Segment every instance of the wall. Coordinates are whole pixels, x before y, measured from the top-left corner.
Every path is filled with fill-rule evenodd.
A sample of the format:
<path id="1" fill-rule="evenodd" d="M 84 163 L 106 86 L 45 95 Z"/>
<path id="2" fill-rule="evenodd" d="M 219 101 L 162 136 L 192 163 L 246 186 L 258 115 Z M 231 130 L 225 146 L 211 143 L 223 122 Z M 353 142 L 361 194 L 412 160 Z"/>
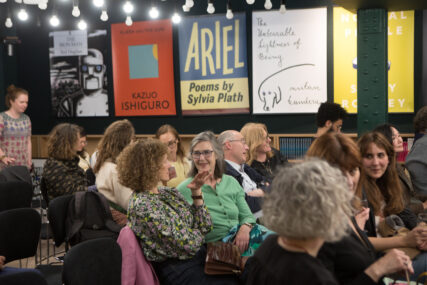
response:
<path id="1" fill-rule="evenodd" d="M 17 54 L 17 75 L 15 84 L 30 90 L 30 103 L 27 113 L 31 118 L 33 123 L 33 134 L 47 134 L 53 126 L 60 122 L 68 121 L 84 126 L 89 134 L 101 134 L 110 123 L 119 118 L 111 116 L 107 118 L 90 118 L 58 119 L 51 115 L 49 61 L 49 40 L 48 33 L 53 29 L 47 24 L 51 11 L 41 11 L 34 7 L 28 11 L 33 18 L 27 23 L 19 23 L 15 20 L 16 33 L 23 42 L 16 48 Z M 265 123 L 271 133 L 315 133 L 315 114 L 285 115 L 234 115 L 183 117 L 180 111 L 179 63 L 177 56 L 174 60 L 175 85 L 177 108 L 177 116 L 165 117 L 129 117 L 139 134 L 153 134 L 161 124 L 168 123 L 174 125 L 180 133 L 193 134 L 208 129 L 218 133 L 226 129 L 240 129 L 246 122 L 257 121 Z M 332 0 L 286 0 L 287 9 L 298 8 L 328 6 L 328 102 L 333 100 L 332 17 Z M 100 12 L 95 9 L 90 1 L 80 1 L 82 14 L 86 19 L 91 27 L 109 29 L 109 24 L 124 21 L 125 16 L 121 8 L 123 1 L 114 1 L 110 0 L 108 10 L 110 19 L 106 24 L 98 20 Z M 252 6 L 247 5 L 244 0 L 236 0 L 232 2 L 233 11 L 246 11 L 247 17 L 248 58 L 249 82 L 251 82 L 251 60 L 252 55 L 251 40 L 252 27 L 250 11 L 255 10 L 263 10 L 264 1 L 259 0 Z M 56 1 L 59 17 L 64 24 L 57 30 L 75 29 L 75 19 L 71 15 L 71 4 Z M 412 120 L 413 114 L 393 114 L 389 116 L 389 121 L 397 126 L 401 132 L 412 132 Z M 418 110 L 422 104 L 422 98 L 419 94 L 421 89 L 421 74 L 422 64 L 420 60 L 415 60 L 415 109 Z M 415 58 L 420 58 L 422 51 L 422 12 L 416 12 Z M 133 1 L 135 6 L 133 21 L 147 20 L 146 15 L 149 9 L 149 1 Z M 107 64 L 108 68 L 109 95 L 110 110 L 114 110 L 113 86 L 112 81 L 111 45 L 109 41 Z M 203 0 L 196 0 L 194 6 L 188 15 L 205 15 L 207 2 Z M 344 132 L 357 133 L 357 121 L 355 115 L 351 115 L 344 123 Z M 164 2 L 156 1 L 160 10 L 165 16 L 173 13 L 173 0 L 168 0 Z M 5 59 L 0 57 L 0 66 L 6 74 L 16 66 Z M 0 74 L 0 100 L 4 102 L 4 92 L 7 81 Z M 214 1 L 216 13 L 225 13 L 225 1 Z M 0 10 L 0 34 L 2 38 L 7 31 L 3 24 L 4 14 Z M 173 36 L 174 42 L 174 55 L 178 52 L 177 42 L 178 38 L 177 28 L 174 28 Z M 176 5 L 178 11 L 183 15 L 181 7 L 185 1 L 181 0 Z M 280 4 L 280 0 L 273 0 L 273 8 L 278 9 Z M 252 92 L 251 83 L 248 90 Z"/>

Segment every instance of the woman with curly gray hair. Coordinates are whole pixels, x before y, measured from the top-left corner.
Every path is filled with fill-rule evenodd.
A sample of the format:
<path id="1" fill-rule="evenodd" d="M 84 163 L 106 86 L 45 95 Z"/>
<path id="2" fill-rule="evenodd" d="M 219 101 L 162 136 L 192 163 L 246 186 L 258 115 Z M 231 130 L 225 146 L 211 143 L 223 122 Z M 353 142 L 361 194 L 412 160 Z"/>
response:
<path id="1" fill-rule="evenodd" d="M 348 220 L 352 213 L 350 203 L 352 196 L 349 191 L 343 191 L 347 186 L 347 182 L 339 170 L 320 160 L 309 160 L 280 170 L 273 181 L 271 193 L 265 196 L 263 207 L 263 220 L 267 227 L 276 232 L 278 235 L 270 235 L 263 243 L 245 269 L 249 273 L 245 278 L 247 284 L 338 284 L 333 276 L 316 257 L 319 250 L 325 241 L 337 241 L 346 235 L 349 229 Z"/>
<path id="2" fill-rule="evenodd" d="M 192 160 L 189 178 L 183 181 L 177 188 L 190 204 L 197 199 L 203 198 L 211 216 L 213 224 L 213 230 L 206 235 L 206 242 L 212 242 L 221 240 L 226 237 L 235 226 L 238 226 L 233 243 L 237 245 L 242 254 L 248 249 L 251 231 L 255 223 L 255 219 L 245 199 L 245 193 L 239 183 L 232 177 L 224 174 L 225 164 L 223 151 L 214 134 L 210 130 L 199 134 L 191 141 L 190 151 Z M 199 196 L 192 196 L 194 178 L 202 174 L 206 174 L 204 181 L 200 181 L 201 192 Z"/>

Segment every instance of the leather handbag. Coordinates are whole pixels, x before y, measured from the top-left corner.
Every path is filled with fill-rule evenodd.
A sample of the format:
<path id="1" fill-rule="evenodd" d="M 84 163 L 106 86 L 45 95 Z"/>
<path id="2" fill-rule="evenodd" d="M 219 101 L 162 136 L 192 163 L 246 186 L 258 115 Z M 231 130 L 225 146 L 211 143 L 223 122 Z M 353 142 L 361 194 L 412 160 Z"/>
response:
<path id="1" fill-rule="evenodd" d="M 228 275 L 232 274 L 239 275 L 242 271 L 242 259 L 238 247 L 230 243 L 219 242 L 207 243 L 207 252 L 205 265 L 204 272 L 209 275 Z"/>

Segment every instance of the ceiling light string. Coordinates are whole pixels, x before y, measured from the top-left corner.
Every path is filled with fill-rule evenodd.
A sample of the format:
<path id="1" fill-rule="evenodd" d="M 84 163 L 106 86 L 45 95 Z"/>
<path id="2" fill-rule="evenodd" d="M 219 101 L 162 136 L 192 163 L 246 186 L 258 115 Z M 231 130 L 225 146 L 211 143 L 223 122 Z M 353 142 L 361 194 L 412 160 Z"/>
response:
<path id="1" fill-rule="evenodd" d="M 51 25 L 51 26 L 55 27 L 59 26 L 60 22 L 59 17 L 58 19 L 56 8 L 56 4 L 55 0 L 52 0 L 52 15 L 49 21 Z"/>
<path id="2" fill-rule="evenodd" d="M 177 4 L 176 4 L 178 0 L 174 0 L 174 12 L 171 19 L 174 24 L 179 24 L 181 21 L 181 17 L 177 11 Z"/>

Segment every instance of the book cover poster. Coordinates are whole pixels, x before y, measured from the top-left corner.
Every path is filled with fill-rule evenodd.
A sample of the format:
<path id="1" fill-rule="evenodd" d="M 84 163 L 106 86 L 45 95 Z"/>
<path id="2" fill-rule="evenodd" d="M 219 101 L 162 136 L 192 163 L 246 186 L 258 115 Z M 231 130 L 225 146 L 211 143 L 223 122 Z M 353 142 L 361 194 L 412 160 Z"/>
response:
<path id="1" fill-rule="evenodd" d="M 233 19 L 227 19 L 224 14 L 209 16 L 184 17 L 179 26 L 179 47 L 182 115 L 228 114 L 233 113 L 249 113 L 249 93 L 248 86 L 246 28 L 246 17 L 244 13 L 235 13 Z"/>
<path id="2" fill-rule="evenodd" d="M 414 11 L 397 11 L 388 13 L 388 109 L 389 113 L 407 113 L 414 112 Z M 333 12 L 333 26 L 334 74 L 334 102 L 338 103 L 350 113 L 357 113 L 357 15 L 340 7 L 334 7 Z"/>
<path id="3" fill-rule="evenodd" d="M 312 9 L 302 9 L 288 10 L 283 15 L 277 11 L 257 12 L 252 13 L 253 87 L 253 113 L 257 114 L 300 113 L 316 113 L 320 104 L 327 100 L 327 8 L 314 8 Z"/>
<path id="4" fill-rule="evenodd" d="M 103 116 L 109 116 L 109 108 L 107 88 L 107 67 L 105 62 L 105 58 L 107 53 L 107 30 L 84 31 L 78 30 L 70 30 L 68 31 L 59 31 L 50 33 L 50 75 L 52 106 L 53 115 L 59 117 L 80 117 Z"/>
<path id="5" fill-rule="evenodd" d="M 116 116 L 142 116 L 175 115 L 176 111 L 174 85 L 173 60 L 172 25 L 170 20 L 152 21 L 134 22 L 132 26 L 128 26 L 124 24 L 111 24 L 114 93 L 115 107 L 115 112 Z"/>

